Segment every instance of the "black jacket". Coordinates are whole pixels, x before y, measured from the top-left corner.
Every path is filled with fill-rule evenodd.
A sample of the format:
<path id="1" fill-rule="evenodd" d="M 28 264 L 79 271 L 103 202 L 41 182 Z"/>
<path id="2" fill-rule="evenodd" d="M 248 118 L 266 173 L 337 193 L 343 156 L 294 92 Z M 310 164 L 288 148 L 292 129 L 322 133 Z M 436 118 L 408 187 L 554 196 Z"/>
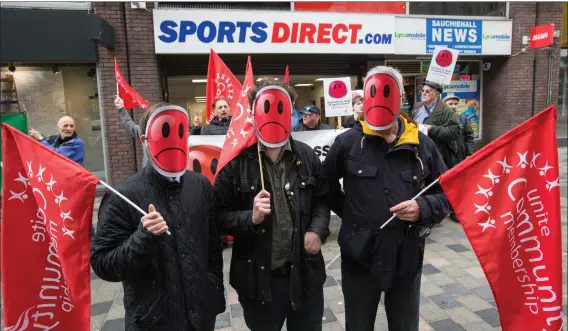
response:
<path id="1" fill-rule="evenodd" d="M 459 153 L 460 161 L 462 161 L 466 158 L 471 155 L 475 152 L 475 136 L 469 120 L 466 114 L 462 113 L 460 116 L 460 120 L 462 127 L 462 140 L 460 141 L 459 148 L 460 152 Z"/>
<path id="2" fill-rule="evenodd" d="M 231 121 L 231 116 L 224 120 L 220 120 L 218 117 L 214 117 L 207 126 L 203 127 L 193 127 L 191 134 L 196 135 L 226 135 Z"/>
<path id="3" fill-rule="evenodd" d="M 234 237 L 230 274 L 230 283 L 239 295 L 239 301 L 271 302 L 271 268 L 272 222 L 270 215 L 264 218 L 264 222 L 253 226 L 252 219 L 253 198 L 260 192 L 261 188 L 257 146 L 253 145 L 240 154 L 222 169 L 216 178 L 213 189 L 219 230 Z M 312 148 L 302 142 L 296 141 L 290 138 L 293 157 L 293 162 L 288 172 L 290 185 L 287 196 L 293 211 L 294 229 L 292 241 L 293 245 L 293 254 L 291 274 L 291 302 L 296 305 L 303 297 L 309 296 L 322 288 L 326 278 L 324 261 L 321 251 L 313 256 L 304 251 L 304 236 L 307 231 L 318 233 L 323 243 L 330 233 L 328 228 L 330 219 L 329 194 L 328 182 L 321 167 L 319 158 Z M 265 181 L 266 191 L 271 192 L 269 182 Z"/>
<path id="4" fill-rule="evenodd" d="M 332 197 L 332 210 L 343 219 L 338 240 L 341 248 L 342 260 L 349 269 L 362 272 L 377 264 L 394 280 L 404 282 L 414 278 L 421 270 L 424 251 L 424 240 L 407 235 L 409 222 L 395 219 L 379 232 L 380 226 L 391 217 L 390 208 L 399 203 L 413 198 L 420 189 L 419 183 L 429 184 L 436 179 L 447 169 L 434 143 L 426 136 L 418 131 L 417 125 L 407 121 L 401 117 L 399 124 L 399 136 L 393 145 L 389 145 L 383 138 L 365 133 L 360 121 L 351 129 L 337 136 L 328 153 L 323 165 L 329 180 Z M 420 224 L 440 223 L 449 211 L 448 201 L 438 184 L 417 199 L 421 212 Z M 343 193 L 339 182 L 343 178 Z M 416 157 L 417 152 L 424 169 Z"/>
<path id="5" fill-rule="evenodd" d="M 217 314 L 225 310 L 223 283 L 221 246 L 214 221 L 211 184 L 203 175 L 187 171 L 181 178 L 181 183 L 172 183 L 155 171 L 149 164 L 141 171 L 117 185 L 116 189 L 142 209 L 147 210 L 151 203 L 167 222 L 171 235 L 155 236 L 143 228 L 140 213 L 112 192 L 107 193 L 102 199 L 99 211 L 97 229 L 91 252 L 91 265 L 96 274 L 105 281 L 122 282 L 124 287 L 125 327 L 126 331 L 162 331 L 213 330 Z"/>
<path id="6" fill-rule="evenodd" d="M 349 116 L 344 119 L 343 119 L 342 123 L 342 127 L 345 128 L 351 128 L 355 126 L 356 122 L 354 117 L 353 116 Z"/>

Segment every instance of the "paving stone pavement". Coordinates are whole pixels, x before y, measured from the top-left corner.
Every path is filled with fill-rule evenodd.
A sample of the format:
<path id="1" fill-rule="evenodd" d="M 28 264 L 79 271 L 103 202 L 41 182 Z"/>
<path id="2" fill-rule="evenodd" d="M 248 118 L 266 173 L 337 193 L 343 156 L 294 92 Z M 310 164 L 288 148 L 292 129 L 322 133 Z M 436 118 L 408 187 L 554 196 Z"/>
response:
<path id="1" fill-rule="evenodd" d="M 477 259 L 460 225 L 447 219 L 434 228 L 426 243 L 420 301 L 420 331 L 501 330 L 495 302 L 488 284 Z M 92 306 L 91 331 L 115 331 L 124 330 L 124 320 L 123 293 L 121 284 L 103 281 L 91 272 Z M 324 287 L 325 307 L 323 319 L 324 331 L 344 330 L 345 318 L 341 284 L 340 261 L 338 260 L 330 267 Z M 242 310 L 235 292 L 228 284 L 228 275 L 231 252 L 230 248 L 223 251 L 227 305 L 226 311 L 218 316 L 216 326 L 217 331 L 236 331 L 247 330 L 244 320 Z M 566 325 L 567 305 L 567 218 L 568 195 L 567 184 L 568 157 L 566 148 L 560 148 L 561 188 L 563 255 L 563 279 L 564 325 Z M 330 237 L 322 249 L 326 264 L 334 258 L 338 252 L 337 236 L 341 222 L 337 217 L 332 217 Z M 383 304 L 378 308 L 375 330 L 388 330 Z M 96 205 L 101 201 L 98 197 Z"/>

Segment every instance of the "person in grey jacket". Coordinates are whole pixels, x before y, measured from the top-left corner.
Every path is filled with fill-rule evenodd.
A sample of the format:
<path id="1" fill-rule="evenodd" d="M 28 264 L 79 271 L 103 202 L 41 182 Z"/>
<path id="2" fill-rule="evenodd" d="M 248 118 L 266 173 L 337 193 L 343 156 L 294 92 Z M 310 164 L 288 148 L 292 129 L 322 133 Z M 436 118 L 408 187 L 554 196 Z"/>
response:
<path id="1" fill-rule="evenodd" d="M 140 126 L 134 122 L 124 107 L 124 103 L 122 99 L 117 95 L 114 101 L 114 103 L 118 110 L 118 113 L 125 129 L 137 140 L 139 140 L 141 135 Z M 148 161 L 148 157 L 147 152 L 145 148 L 143 148 L 142 169 L 146 166 Z"/>

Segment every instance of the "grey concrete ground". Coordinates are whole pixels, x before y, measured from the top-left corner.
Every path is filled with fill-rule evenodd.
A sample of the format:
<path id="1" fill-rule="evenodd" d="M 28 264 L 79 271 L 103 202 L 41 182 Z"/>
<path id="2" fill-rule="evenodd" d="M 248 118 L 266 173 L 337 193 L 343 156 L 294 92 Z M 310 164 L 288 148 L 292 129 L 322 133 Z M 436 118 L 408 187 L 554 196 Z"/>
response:
<path id="1" fill-rule="evenodd" d="M 500 330 L 500 322 L 491 291 L 474 253 L 460 225 L 446 219 L 442 224 L 436 227 L 427 241 L 422 280 L 420 314 L 420 330 L 443 330 L 447 331 L 460 330 Z M 110 331 L 124 330 L 124 313 L 122 288 L 120 283 L 110 283 L 99 280 L 93 272 L 91 276 L 92 298 L 92 313 L 91 330 Z M 336 261 L 330 268 L 324 290 L 325 299 L 324 330 L 344 330 L 345 316 L 341 284 L 340 261 Z M 216 330 L 233 331 L 247 330 L 236 293 L 228 284 L 228 274 L 231 250 L 226 248 L 224 255 L 227 295 L 227 307 L 225 312 L 218 316 Z M 567 302 L 566 272 L 567 262 L 567 215 L 568 195 L 566 183 L 568 164 L 566 148 L 560 148 L 562 222 L 564 286 L 563 293 L 565 321 L 566 326 Z M 337 237 L 341 221 L 334 216 L 331 225 L 331 237 L 322 248 L 326 262 L 331 260 L 338 252 Z M 374 330 L 387 330 L 384 308 L 380 305 Z"/>

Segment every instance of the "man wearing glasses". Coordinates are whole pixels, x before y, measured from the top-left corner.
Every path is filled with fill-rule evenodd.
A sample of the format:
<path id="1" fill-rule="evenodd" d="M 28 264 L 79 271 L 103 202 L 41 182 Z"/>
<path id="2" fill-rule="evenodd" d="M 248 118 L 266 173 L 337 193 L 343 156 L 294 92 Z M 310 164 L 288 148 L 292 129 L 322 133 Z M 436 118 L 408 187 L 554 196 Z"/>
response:
<path id="1" fill-rule="evenodd" d="M 424 81 L 421 95 L 421 102 L 417 103 L 410 115 L 423 128 L 425 133 L 433 140 L 442 156 L 444 161 L 448 168 L 453 167 L 459 161 L 458 152 L 459 152 L 458 143 L 461 138 L 461 128 L 459 116 L 439 98 L 443 90 L 440 84 L 434 82 Z"/>

